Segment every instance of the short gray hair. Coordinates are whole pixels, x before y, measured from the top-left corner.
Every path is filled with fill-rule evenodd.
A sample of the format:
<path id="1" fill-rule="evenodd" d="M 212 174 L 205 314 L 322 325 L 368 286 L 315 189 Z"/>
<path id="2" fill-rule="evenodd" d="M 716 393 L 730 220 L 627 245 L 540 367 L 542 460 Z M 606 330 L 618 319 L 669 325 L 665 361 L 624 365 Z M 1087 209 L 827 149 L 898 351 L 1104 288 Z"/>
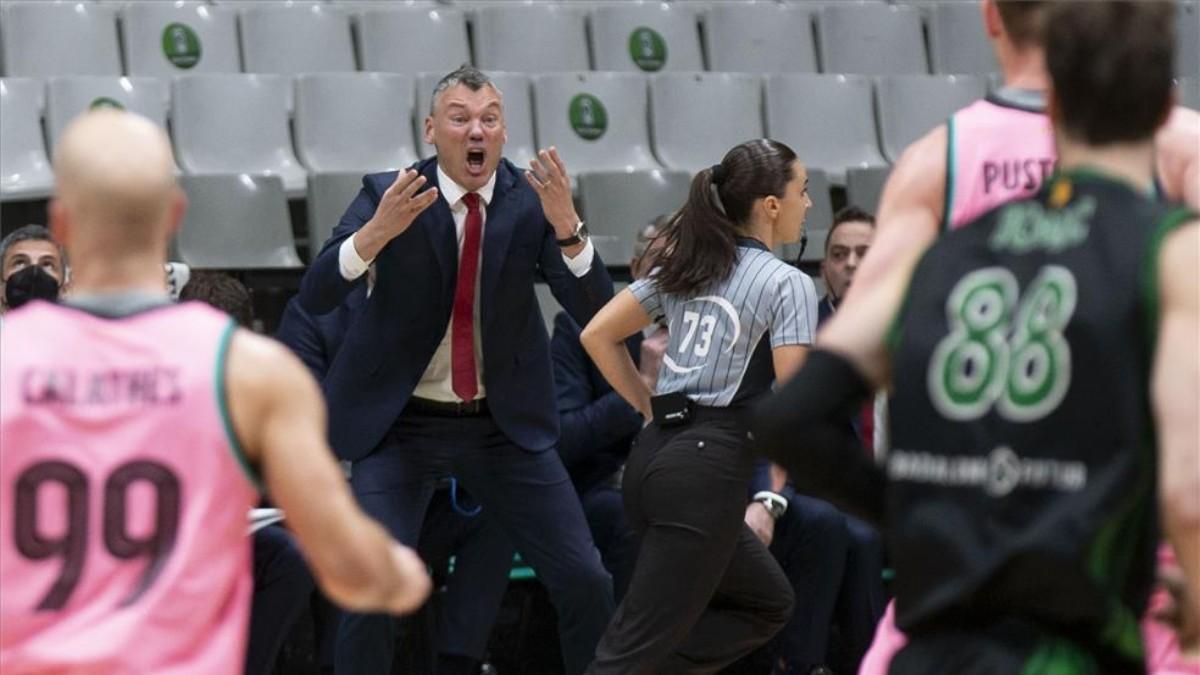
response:
<path id="1" fill-rule="evenodd" d="M 4 272 L 2 268 L 8 252 L 11 247 L 23 241 L 46 241 L 54 244 L 59 254 L 62 266 L 66 268 L 66 255 L 62 246 L 55 241 L 46 227 L 38 224 L 29 224 L 19 228 L 0 240 L 0 272 Z"/>
<path id="2" fill-rule="evenodd" d="M 463 64 L 458 68 L 440 79 L 434 88 L 430 104 L 429 114 L 433 116 L 437 101 L 442 93 L 448 89 L 461 84 L 465 86 L 471 91 L 478 91 L 486 86 L 490 86 L 502 98 L 503 94 L 489 76 L 480 70 L 468 64 Z"/>

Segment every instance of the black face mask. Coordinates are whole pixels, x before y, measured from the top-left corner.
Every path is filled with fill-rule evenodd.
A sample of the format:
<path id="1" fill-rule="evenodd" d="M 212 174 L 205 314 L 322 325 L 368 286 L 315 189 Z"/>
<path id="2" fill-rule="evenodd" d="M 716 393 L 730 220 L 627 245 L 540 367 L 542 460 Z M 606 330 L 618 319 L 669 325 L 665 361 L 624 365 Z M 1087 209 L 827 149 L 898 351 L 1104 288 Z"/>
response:
<path id="1" fill-rule="evenodd" d="M 39 299 L 53 302 L 57 300 L 59 292 L 59 282 L 39 265 L 30 265 L 11 275 L 5 282 L 5 303 L 9 309 L 15 309 L 32 300 Z"/>

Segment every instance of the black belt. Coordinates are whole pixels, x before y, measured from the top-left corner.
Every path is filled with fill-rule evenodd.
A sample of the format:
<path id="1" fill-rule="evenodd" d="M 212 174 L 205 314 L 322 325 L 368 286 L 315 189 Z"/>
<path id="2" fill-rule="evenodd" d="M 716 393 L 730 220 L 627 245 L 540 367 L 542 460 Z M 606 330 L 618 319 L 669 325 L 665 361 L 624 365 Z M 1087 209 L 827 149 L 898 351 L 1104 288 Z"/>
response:
<path id="1" fill-rule="evenodd" d="M 477 399 L 469 402 L 445 402 L 422 398 L 411 397 L 407 405 L 406 410 L 434 416 L 454 417 L 485 416 L 489 411 L 486 398 Z"/>

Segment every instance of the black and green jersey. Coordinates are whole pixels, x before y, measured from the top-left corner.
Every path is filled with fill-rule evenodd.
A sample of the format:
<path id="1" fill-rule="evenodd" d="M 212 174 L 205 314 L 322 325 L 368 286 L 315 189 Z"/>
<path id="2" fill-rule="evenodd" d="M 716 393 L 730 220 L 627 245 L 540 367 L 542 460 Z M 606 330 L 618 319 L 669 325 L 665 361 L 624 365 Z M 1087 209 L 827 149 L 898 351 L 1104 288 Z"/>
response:
<path id="1" fill-rule="evenodd" d="M 895 388 L 891 406 L 892 449 L 887 459 L 889 548 L 896 569 L 897 625 L 914 635 L 946 628 L 994 626 L 1015 618 L 1068 640 L 1097 663 L 1141 664 L 1139 622 L 1153 578 L 1156 523 L 1154 428 L 1149 410 L 1148 385 L 1157 320 L 1156 262 L 1163 235 L 1189 218 L 1189 212 L 1164 205 L 1122 183 L 1079 169 L 1055 175 L 1034 198 L 1007 204 L 939 240 L 919 262 L 891 338 Z M 1044 648 L 1029 659 L 1053 659 Z"/>

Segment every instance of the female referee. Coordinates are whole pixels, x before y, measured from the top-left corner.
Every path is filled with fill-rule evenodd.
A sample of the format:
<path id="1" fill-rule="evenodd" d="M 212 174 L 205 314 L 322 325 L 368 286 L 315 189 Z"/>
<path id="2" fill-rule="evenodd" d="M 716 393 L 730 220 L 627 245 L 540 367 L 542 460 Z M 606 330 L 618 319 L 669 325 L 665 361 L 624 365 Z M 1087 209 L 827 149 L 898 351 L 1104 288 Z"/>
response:
<path id="1" fill-rule="evenodd" d="M 809 206 L 806 169 L 788 146 L 763 138 L 733 147 L 721 162 L 696 174 L 687 201 L 663 228 L 664 252 L 654 273 L 630 285 L 601 310 L 583 332 L 582 343 L 613 388 L 651 422 L 637 437 L 626 467 L 623 489 L 627 514 L 643 540 L 629 589 L 602 639 L 589 673 L 713 673 L 764 643 L 790 618 L 793 595 L 787 580 L 766 547 L 743 522 L 747 488 L 755 464 L 741 411 L 769 390 L 774 379 L 786 379 L 799 367 L 815 335 L 817 300 L 812 279 L 771 254 L 773 245 L 798 241 Z M 671 335 L 654 397 L 639 375 L 622 341 L 664 315 Z"/>

